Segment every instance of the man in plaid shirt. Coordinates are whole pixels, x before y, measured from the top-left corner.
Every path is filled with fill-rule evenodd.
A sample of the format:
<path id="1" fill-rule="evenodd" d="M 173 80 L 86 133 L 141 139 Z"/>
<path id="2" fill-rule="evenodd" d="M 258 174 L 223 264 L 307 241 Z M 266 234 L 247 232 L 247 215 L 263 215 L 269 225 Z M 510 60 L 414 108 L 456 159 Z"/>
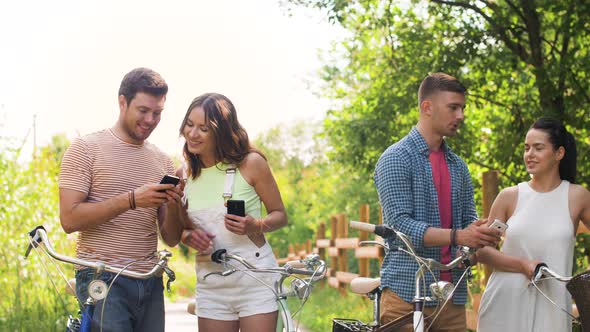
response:
<path id="1" fill-rule="evenodd" d="M 420 113 L 418 123 L 403 139 L 389 147 L 381 156 L 376 167 L 374 178 L 386 223 L 410 238 L 419 256 L 430 258 L 446 263 L 452 259 L 451 255 L 461 246 L 476 248 L 488 245 L 495 246 L 500 239 L 500 232 L 487 228 L 485 220 L 477 220 L 470 173 L 464 161 L 450 150 L 443 138 L 455 135 L 464 118 L 465 97 L 466 89 L 455 77 L 442 73 L 435 73 L 427 76 L 422 82 L 418 93 Z M 383 290 L 381 302 L 381 324 L 387 323 L 413 310 L 412 300 L 415 294 L 415 274 L 419 267 L 412 257 L 400 251 L 390 251 L 385 257 L 381 271 L 381 282 Z M 445 307 L 429 331 L 466 331 L 465 307 L 467 296 L 466 283 L 463 279 L 452 299 Z M 456 269 L 451 272 L 435 273 L 438 279 L 457 283 L 463 271 Z M 428 317 L 435 309 L 436 302 L 428 302 L 423 312 Z M 434 281 L 431 275 L 427 273 L 424 279 L 426 286 Z M 389 240 L 392 248 L 404 245 L 396 240 Z M 412 327 L 408 325 L 408 331 L 412 331 Z M 424 295 L 430 296 L 429 290 Z"/>

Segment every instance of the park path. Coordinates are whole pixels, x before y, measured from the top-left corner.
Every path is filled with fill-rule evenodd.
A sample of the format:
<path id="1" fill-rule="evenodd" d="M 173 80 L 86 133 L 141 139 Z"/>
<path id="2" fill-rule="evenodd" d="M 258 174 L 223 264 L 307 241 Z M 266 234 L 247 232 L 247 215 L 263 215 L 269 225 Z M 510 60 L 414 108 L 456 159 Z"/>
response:
<path id="1" fill-rule="evenodd" d="M 193 332 L 198 331 L 197 324 L 197 317 L 188 313 L 186 309 L 187 308 L 187 304 L 191 299 L 182 299 L 175 302 L 166 302 L 165 309 L 166 307 L 166 318 L 165 332 Z M 310 332 L 300 327 L 299 330 L 301 332 Z"/>
<path id="2" fill-rule="evenodd" d="M 166 311 L 165 322 L 166 322 L 165 329 L 166 332 L 193 332 L 198 331 L 197 324 L 197 317 L 188 313 L 186 309 L 187 309 L 187 304 L 191 299 L 183 299 L 175 302 L 166 302 L 165 307 Z"/>

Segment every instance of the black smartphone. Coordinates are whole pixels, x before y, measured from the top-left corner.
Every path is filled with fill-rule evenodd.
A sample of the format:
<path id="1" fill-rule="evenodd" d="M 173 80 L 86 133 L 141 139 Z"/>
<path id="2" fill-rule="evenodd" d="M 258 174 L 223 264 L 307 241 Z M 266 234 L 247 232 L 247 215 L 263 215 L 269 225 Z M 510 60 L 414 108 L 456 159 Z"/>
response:
<path id="1" fill-rule="evenodd" d="M 163 175 L 165 176 L 161 179 L 160 184 L 173 184 L 175 187 L 180 181 L 180 179 L 178 177 L 169 175 Z M 165 190 L 160 190 L 160 192 L 165 192 Z"/>
<path id="2" fill-rule="evenodd" d="M 230 214 L 245 217 L 245 202 L 242 200 L 228 200 L 227 203 L 227 213 Z"/>

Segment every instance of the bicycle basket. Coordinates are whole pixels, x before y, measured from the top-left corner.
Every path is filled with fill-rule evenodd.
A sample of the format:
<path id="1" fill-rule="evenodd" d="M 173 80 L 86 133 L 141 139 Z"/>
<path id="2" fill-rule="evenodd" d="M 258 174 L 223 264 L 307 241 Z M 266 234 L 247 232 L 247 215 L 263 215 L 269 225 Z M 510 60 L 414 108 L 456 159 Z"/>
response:
<path id="1" fill-rule="evenodd" d="M 590 331 L 590 270 L 587 270 L 573 277 L 566 285 L 566 287 L 572 296 L 577 306 L 583 331 Z"/>
<path id="2" fill-rule="evenodd" d="M 333 321 L 332 332 L 372 332 L 374 328 L 358 320 L 348 319 L 336 318 Z"/>

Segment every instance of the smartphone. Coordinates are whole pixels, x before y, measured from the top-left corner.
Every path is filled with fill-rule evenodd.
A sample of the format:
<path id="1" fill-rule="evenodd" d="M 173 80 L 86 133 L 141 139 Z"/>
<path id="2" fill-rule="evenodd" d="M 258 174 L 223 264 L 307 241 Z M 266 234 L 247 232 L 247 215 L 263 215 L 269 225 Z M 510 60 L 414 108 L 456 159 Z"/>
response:
<path id="1" fill-rule="evenodd" d="M 242 200 L 228 200 L 227 203 L 227 213 L 230 214 L 245 217 L 245 202 Z"/>
<path id="2" fill-rule="evenodd" d="M 165 176 L 161 179 L 160 184 L 173 184 L 175 187 L 180 181 L 180 179 L 178 177 L 169 175 L 163 175 Z M 160 192 L 165 192 L 165 190 L 160 190 Z"/>
<path id="3" fill-rule="evenodd" d="M 495 221 L 488 227 L 496 229 L 501 232 L 504 233 L 508 227 L 508 224 L 498 219 L 493 220 Z"/>

